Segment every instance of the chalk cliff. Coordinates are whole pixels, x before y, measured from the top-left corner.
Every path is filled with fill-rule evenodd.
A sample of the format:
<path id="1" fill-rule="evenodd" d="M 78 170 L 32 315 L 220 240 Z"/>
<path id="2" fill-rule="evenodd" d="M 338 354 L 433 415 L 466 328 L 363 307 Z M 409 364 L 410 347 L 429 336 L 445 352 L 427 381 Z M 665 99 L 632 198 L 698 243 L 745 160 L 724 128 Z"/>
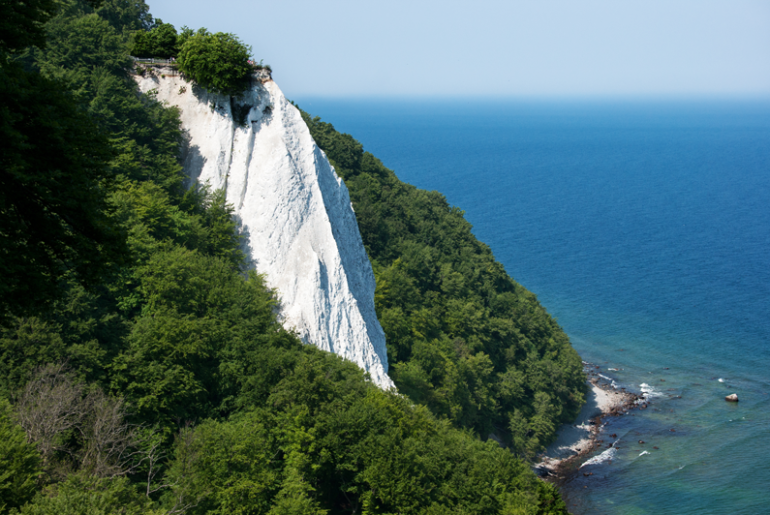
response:
<path id="1" fill-rule="evenodd" d="M 179 108 L 188 143 L 184 157 L 184 168 L 190 179 L 226 190 L 228 202 L 233 205 L 252 265 L 265 276 L 269 286 L 279 293 L 281 319 L 286 327 L 294 329 L 304 341 L 353 361 L 370 373 L 374 383 L 388 389 L 394 385 L 387 374 L 387 358 L 384 333 L 377 319 L 374 307 L 375 279 L 363 245 L 347 189 L 311 136 L 299 112 L 285 97 L 266 72 L 254 77 L 251 88 L 239 99 L 209 93 L 189 83 L 172 68 L 155 68 L 135 77 L 143 92 L 155 91 L 159 100 Z"/>

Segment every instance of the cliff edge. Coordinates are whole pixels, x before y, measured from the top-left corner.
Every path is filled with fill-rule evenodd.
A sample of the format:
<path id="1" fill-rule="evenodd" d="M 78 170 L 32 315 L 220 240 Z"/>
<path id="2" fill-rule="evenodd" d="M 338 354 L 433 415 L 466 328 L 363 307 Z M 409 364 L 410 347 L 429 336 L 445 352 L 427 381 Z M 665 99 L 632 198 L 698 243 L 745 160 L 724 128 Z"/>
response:
<path id="1" fill-rule="evenodd" d="M 384 333 L 376 316 L 374 304 L 375 279 L 359 231 L 347 188 L 314 141 L 298 110 L 288 101 L 275 83 L 264 73 L 253 78 L 251 87 L 241 98 L 212 94 L 188 82 L 173 68 L 149 68 L 136 78 L 142 92 L 155 92 L 158 100 L 179 108 L 182 125 L 187 137 L 183 163 L 191 182 L 196 180 L 226 190 L 227 201 L 233 205 L 251 264 L 277 292 L 280 300 L 279 313 L 285 327 L 295 330 L 304 341 L 353 361 L 370 373 L 372 380 L 383 389 L 394 387 L 389 377 Z"/>

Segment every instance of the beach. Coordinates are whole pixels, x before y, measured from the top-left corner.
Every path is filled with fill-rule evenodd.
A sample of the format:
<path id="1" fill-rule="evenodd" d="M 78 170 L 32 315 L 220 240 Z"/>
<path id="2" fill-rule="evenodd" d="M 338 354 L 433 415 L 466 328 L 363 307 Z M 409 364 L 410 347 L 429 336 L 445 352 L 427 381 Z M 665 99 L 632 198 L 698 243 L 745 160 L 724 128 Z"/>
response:
<path id="1" fill-rule="evenodd" d="M 594 365 L 585 363 L 588 389 L 586 403 L 572 424 L 564 424 L 557 433 L 556 438 L 546 449 L 536 466 L 536 470 L 540 475 L 558 483 L 579 468 L 575 466 L 584 457 L 599 446 L 598 440 L 602 430 L 604 417 L 621 415 L 641 401 L 647 403 L 644 397 L 617 387 L 612 379 L 599 373 Z"/>

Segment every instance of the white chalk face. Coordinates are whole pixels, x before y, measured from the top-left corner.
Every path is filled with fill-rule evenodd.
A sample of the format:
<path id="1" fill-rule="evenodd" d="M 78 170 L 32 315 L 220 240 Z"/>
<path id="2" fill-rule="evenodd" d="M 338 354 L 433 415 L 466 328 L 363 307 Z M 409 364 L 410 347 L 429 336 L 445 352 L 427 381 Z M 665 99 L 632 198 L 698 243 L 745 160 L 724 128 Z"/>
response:
<path id="1" fill-rule="evenodd" d="M 184 159 L 185 171 L 191 179 L 210 184 L 213 189 L 226 188 L 228 202 L 232 204 L 253 266 L 266 277 L 268 286 L 277 290 L 281 302 L 280 315 L 285 326 L 295 330 L 305 342 L 349 359 L 370 373 L 373 381 L 383 389 L 394 386 L 387 374 L 387 358 L 384 333 L 377 319 L 374 307 L 375 279 L 362 241 L 346 187 L 313 140 L 298 110 L 288 102 L 274 81 L 258 82 L 241 98 L 233 101 L 228 97 L 210 94 L 169 73 L 164 77 L 154 76 L 136 77 L 142 92 L 157 89 L 157 99 L 179 108 L 188 143 Z"/>

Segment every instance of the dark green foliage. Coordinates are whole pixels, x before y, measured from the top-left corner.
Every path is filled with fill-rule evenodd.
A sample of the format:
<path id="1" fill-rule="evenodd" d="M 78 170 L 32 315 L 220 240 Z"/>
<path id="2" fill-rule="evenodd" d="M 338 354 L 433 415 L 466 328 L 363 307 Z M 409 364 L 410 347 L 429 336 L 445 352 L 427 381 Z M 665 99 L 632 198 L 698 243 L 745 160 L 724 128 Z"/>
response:
<path id="1" fill-rule="evenodd" d="M 0 290 L 0 318 L 10 313 L 21 314 L 38 311 L 57 296 L 60 281 L 67 275 L 92 286 L 111 262 L 120 260 L 124 250 L 122 236 L 109 221 L 110 210 L 106 200 L 112 184 L 108 163 L 113 156 L 106 134 L 80 107 L 62 82 L 25 69 L 18 62 L 8 61 L 5 52 L 21 52 L 24 45 L 46 46 L 42 24 L 55 14 L 53 2 L 3 2 L 1 19 L 12 26 L 4 27 L 0 61 L 0 270 L 5 278 Z"/>
<path id="2" fill-rule="evenodd" d="M 100 162 L 104 227 L 125 235 L 126 246 L 109 263 L 109 270 L 86 288 L 70 273 L 47 286 L 57 293 L 35 316 L 7 317 L 0 325 L 0 393 L 17 404 L 0 404 L 0 501 L 27 514 L 195 513 L 230 514 L 456 513 L 545 514 L 567 513 L 554 488 L 538 480 L 512 452 L 454 427 L 450 421 L 478 429 L 481 416 L 510 417 L 514 441 L 527 448 L 551 433 L 564 402 L 559 389 L 572 362 L 558 344 L 568 345 L 533 299 L 524 303 L 534 322 L 507 322 L 529 342 L 522 354 L 499 350 L 484 330 L 471 327 L 495 319 L 501 333 L 510 314 L 523 306 L 520 291 L 469 234 L 461 218 L 441 222 L 447 208 L 440 195 L 424 195 L 413 207 L 406 200 L 401 208 L 357 204 L 375 213 L 391 208 L 397 218 L 361 217 L 370 251 L 380 245 L 378 303 L 386 330 L 398 335 L 393 352 L 406 356 L 396 367 L 398 384 L 413 398 L 439 412 L 441 419 L 406 397 L 377 389 L 356 365 L 302 343 L 276 320 L 274 295 L 255 272 L 245 273 L 241 241 L 223 192 L 200 185 L 184 188 L 178 157 L 181 134 L 177 112 L 140 93 L 127 75 L 130 33 L 151 27 L 145 3 L 132 0 L 104 0 L 95 12 L 93 4 L 71 0 L 48 23 L 48 46 L 26 52 L 23 62 L 35 81 L 58 81 L 61 98 L 69 98 L 72 118 L 90 124 L 96 141 L 109 150 Z M 338 161 L 354 168 L 368 159 L 372 191 L 415 191 L 394 181 L 377 183 L 391 176 L 351 138 L 330 134 L 327 140 Z M 401 223 L 420 227 L 419 216 L 429 216 L 432 224 L 449 227 L 466 249 L 454 260 L 394 231 Z M 35 430 L 37 406 L 51 406 L 54 392 L 69 392 L 73 424 L 42 438 Z M 489 298 L 474 292 L 462 263 L 467 259 L 495 279 Z M 63 151 L 89 155 L 67 141 L 61 134 Z M 40 370 L 53 377 L 65 362 L 66 371 L 43 385 Z M 420 237 L 430 239 L 433 226 L 419 229 Z M 543 330 L 556 344 L 534 339 Z M 455 314 L 452 301 L 472 307 Z M 199 37 L 184 29 L 180 39 Z M 8 240 L 24 250 L 23 239 Z M 13 422 L 14 417 L 25 421 L 23 430 Z"/>
<path id="3" fill-rule="evenodd" d="M 177 31 L 173 25 L 163 23 L 161 19 L 157 19 L 154 27 L 148 31 L 140 31 L 135 34 L 130 54 L 136 57 L 155 58 L 166 58 L 175 57 L 179 50 L 177 43 Z"/>
<path id="4" fill-rule="evenodd" d="M 280 338 L 281 330 L 271 315 L 273 300 L 258 276 L 253 274 L 245 282 L 226 261 L 177 247 L 167 250 L 154 253 L 147 264 L 139 268 L 135 274 L 141 305 L 140 312 L 126 341 L 127 347 L 113 362 L 113 388 L 133 398 L 138 415 L 167 425 L 176 420 L 196 420 L 215 413 L 227 413 L 233 409 L 240 379 L 227 370 L 242 364 L 230 362 L 230 355 L 240 355 L 244 349 L 260 341 L 266 344 L 273 336 Z"/>
<path id="5" fill-rule="evenodd" d="M 24 515 L 143 515 L 148 513 L 151 506 L 150 500 L 137 491 L 136 487 L 125 478 L 99 479 L 80 474 L 69 476 L 65 481 L 52 485 L 34 499 L 33 503 L 25 505 L 20 513 Z"/>
<path id="6" fill-rule="evenodd" d="M 28 443 L 23 429 L 13 421 L 11 406 L 6 399 L 0 397 L 0 512 L 4 513 L 9 509 L 18 508 L 31 499 L 37 490 L 38 478 L 41 472 L 40 457 L 34 445 Z"/>
<path id="7" fill-rule="evenodd" d="M 49 44 L 20 38 L 13 45 L 34 42 L 41 48 L 27 50 L 23 59 L 27 66 L 42 73 L 26 70 L 14 63 L 5 63 L 0 70 L 2 169 L 0 173 L 0 244 L 0 268 L 6 279 L 0 289 L 0 313 L 24 314 L 43 307 L 61 291 L 60 281 L 69 274 L 90 286 L 110 264 L 121 260 L 123 236 L 109 220 L 111 210 L 106 198 L 120 180 L 152 179 L 167 190 L 181 195 L 181 167 L 176 159 L 181 135 L 177 114 L 148 97 L 141 98 L 126 71 L 130 68 L 125 35 L 93 12 L 88 4 L 64 3 L 61 12 L 29 11 L 37 17 L 22 26 L 31 34 L 39 31 L 39 22 L 55 14 L 47 24 Z M 115 21 L 132 12 L 137 16 L 146 11 L 139 4 L 112 0 L 101 5 L 100 12 L 114 14 Z"/>
<path id="8" fill-rule="evenodd" d="M 181 485 L 179 491 L 185 498 L 198 503 L 195 513 L 267 513 L 280 484 L 280 461 L 273 458 L 280 452 L 274 438 L 263 424 L 262 418 L 256 413 L 250 413 L 230 422 L 207 421 L 193 429 L 185 429 L 179 437 L 176 446 L 176 458 L 168 475 Z"/>
<path id="9" fill-rule="evenodd" d="M 55 295 L 58 281 L 70 273 L 87 284 L 93 284 L 108 262 L 120 259 L 123 237 L 109 222 L 110 209 L 105 199 L 111 187 L 108 164 L 112 155 L 107 138 L 90 118 L 77 107 L 70 96 L 61 91 L 61 84 L 22 70 L 19 66 L 7 65 L 0 68 L 0 121 L 0 234 L 0 272 L 4 278 L 0 287 L 0 313 L 12 312 L 18 314 L 33 311 Z"/>
<path id="10" fill-rule="evenodd" d="M 55 11 L 57 6 L 55 0 L 0 0 L 0 58 L 5 61 L 5 53 L 18 51 L 32 45 L 45 46 L 45 24 Z"/>
<path id="11" fill-rule="evenodd" d="M 506 437 L 520 453 L 531 455 L 549 441 L 559 423 L 571 420 L 582 405 L 585 386 L 581 362 L 562 330 L 538 303 L 534 295 L 512 280 L 493 256 L 489 248 L 474 237 L 462 211 L 449 205 L 441 194 L 421 190 L 403 183 L 349 135 L 337 133 L 331 125 L 302 113 L 316 141 L 327 154 L 349 188 L 359 225 L 377 279 L 376 308 L 386 334 L 391 374 L 400 391 L 456 423 L 485 436 L 492 432 Z"/>
<path id="12" fill-rule="evenodd" d="M 109 134 L 115 155 L 110 163 L 111 170 L 118 180 L 151 180 L 168 190 L 181 195 L 182 171 L 177 159 L 181 136 L 181 130 L 176 110 L 163 108 L 153 97 L 138 94 L 136 85 L 128 74 L 133 65 L 128 53 L 127 36 L 117 30 L 97 14 L 80 15 L 78 10 L 69 10 L 60 14 L 49 22 L 49 43 L 46 50 L 34 52 L 35 63 L 44 75 L 63 81 L 74 93 L 76 99 L 87 108 L 89 114 Z"/>
<path id="13" fill-rule="evenodd" d="M 176 458 L 169 475 L 182 486 L 180 491 L 189 504 L 198 503 L 192 513 L 325 513 L 493 513 L 564 513 L 564 506 L 550 485 L 538 481 L 521 461 L 496 444 L 482 442 L 432 417 L 425 408 L 415 407 L 404 398 L 385 393 L 360 381 L 360 372 L 329 355 L 310 353 L 276 384 L 265 408 L 249 411 L 224 422 L 209 421 L 182 434 L 177 443 Z"/>
<path id="14" fill-rule="evenodd" d="M 11 397 L 17 394 L 21 387 L 30 380 L 35 370 L 43 364 L 67 362 L 83 380 L 105 382 L 106 366 L 117 351 L 117 344 L 127 331 L 127 321 L 114 311 L 114 304 L 109 297 L 95 295 L 86 291 L 80 285 L 72 284 L 62 292 L 61 297 L 44 316 L 15 318 L 0 326 L 0 394 Z"/>
<path id="15" fill-rule="evenodd" d="M 253 67 L 249 62 L 252 49 L 243 43 L 234 35 L 219 32 L 213 34 L 202 28 L 195 33 L 183 32 L 178 58 L 179 69 L 190 79 L 209 91 L 234 96 L 239 95 L 248 88 Z"/>
<path id="16" fill-rule="evenodd" d="M 114 28 L 119 32 L 125 34 L 139 30 L 150 30 L 154 24 L 153 18 L 150 14 L 148 5 L 142 0 L 89 0 L 87 3 L 91 5 L 99 16 L 107 21 Z"/>

